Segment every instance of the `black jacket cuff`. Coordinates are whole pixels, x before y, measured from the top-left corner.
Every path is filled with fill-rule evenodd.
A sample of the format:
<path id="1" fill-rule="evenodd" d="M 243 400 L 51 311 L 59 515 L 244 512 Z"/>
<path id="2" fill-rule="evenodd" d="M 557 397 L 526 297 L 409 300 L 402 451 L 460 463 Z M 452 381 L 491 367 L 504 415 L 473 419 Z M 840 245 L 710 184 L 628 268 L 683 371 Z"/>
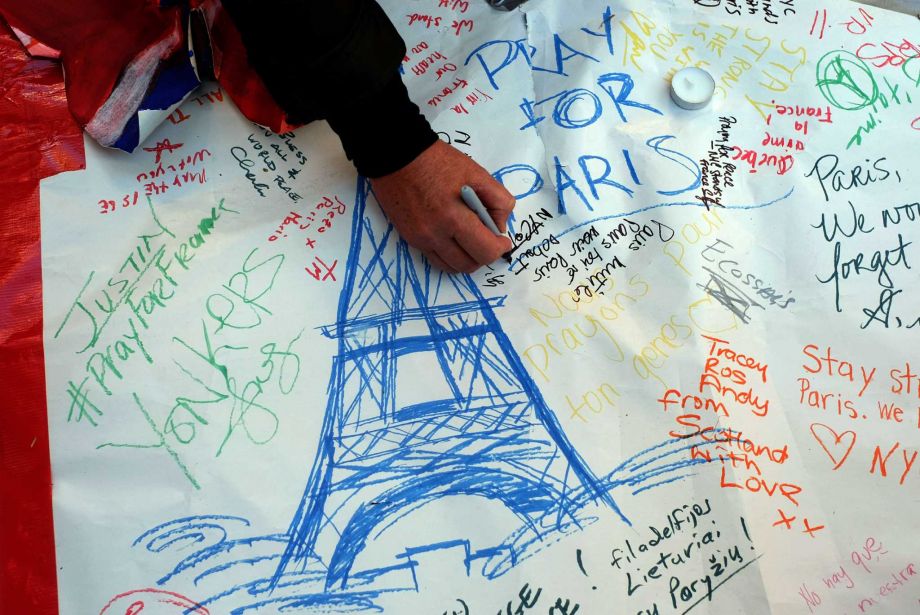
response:
<path id="1" fill-rule="evenodd" d="M 408 164 L 438 139 L 416 104 L 412 102 L 398 72 L 394 72 L 388 83 L 377 92 L 361 99 L 351 101 L 329 113 L 326 119 L 340 138 L 347 157 L 353 162 L 359 173 L 370 178 L 380 177 L 395 172 Z"/>

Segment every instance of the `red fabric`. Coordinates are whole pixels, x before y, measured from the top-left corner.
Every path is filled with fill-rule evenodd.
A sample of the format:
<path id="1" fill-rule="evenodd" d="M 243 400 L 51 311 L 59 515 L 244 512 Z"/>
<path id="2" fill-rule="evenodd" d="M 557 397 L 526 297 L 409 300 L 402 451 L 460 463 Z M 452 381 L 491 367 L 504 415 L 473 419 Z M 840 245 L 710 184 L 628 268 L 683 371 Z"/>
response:
<path id="1" fill-rule="evenodd" d="M 0 219 L 0 391 L 3 391 L 4 421 L 0 431 L 0 615 L 41 615 L 57 613 L 57 596 L 51 500 L 51 486 L 42 340 L 41 259 L 38 179 L 65 170 L 80 168 L 84 165 L 82 133 L 68 111 L 60 65 L 48 61 L 30 59 L 7 26 L 0 19 L 0 143 L 3 153 L 4 173 L 0 181 L 2 215 Z"/>
<path id="2" fill-rule="evenodd" d="M 59 50 L 64 67 L 71 113 L 82 125 L 86 125 L 110 95 L 125 67 L 142 51 L 168 37 L 169 33 L 179 27 L 178 8 L 160 9 L 156 3 L 149 0 L 100 0 L 85 2 L 66 0 L 19 0 L 5 3 L 0 12 L 10 24 L 55 50 Z"/>
<path id="3" fill-rule="evenodd" d="M 0 13 L 10 24 L 41 44 L 59 51 L 66 79 L 68 100 L 72 114 L 83 126 L 87 125 L 110 96 L 126 66 L 143 51 L 178 30 L 182 41 L 186 41 L 186 31 L 181 27 L 178 7 L 161 8 L 153 0 L 91 0 L 84 2 L 53 0 L 17 0 L 0 7 Z M 218 0 L 188 0 L 189 6 L 205 14 L 210 34 L 215 77 L 246 117 L 277 132 L 285 132 L 297 126 L 286 122 L 286 116 L 271 96 L 259 76 L 249 67 L 246 52 L 239 33 Z"/>
<path id="4" fill-rule="evenodd" d="M 228 93 L 242 113 L 250 120 L 279 133 L 287 132 L 298 125 L 286 122 L 286 115 L 277 104 L 256 72 L 249 66 L 245 48 L 239 33 L 229 16 L 223 9 L 219 0 L 191 0 L 191 6 L 204 14 L 208 25 L 215 76 L 222 87 Z"/>

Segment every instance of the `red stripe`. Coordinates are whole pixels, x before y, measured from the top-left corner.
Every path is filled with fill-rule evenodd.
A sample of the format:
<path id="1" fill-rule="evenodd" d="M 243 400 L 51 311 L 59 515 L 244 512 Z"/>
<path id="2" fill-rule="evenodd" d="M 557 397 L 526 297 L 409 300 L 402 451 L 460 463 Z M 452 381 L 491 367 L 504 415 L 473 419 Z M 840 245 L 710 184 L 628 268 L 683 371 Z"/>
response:
<path id="1" fill-rule="evenodd" d="M 58 65 L 44 60 L 31 60 L 6 25 L 0 20 L 0 117 L 4 171 L 0 179 L 0 193 L 3 199 L 0 220 L 0 387 L 2 393 L 4 422 L 0 427 L 0 609 L 0 613 L 39 615 L 57 613 L 57 595 L 50 485 L 50 470 L 42 338 L 41 261 L 38 179 L 63 170 L 79 168 L 83 165 L 82 135 L 67 110 L 61 71 Z"/>
<path id="2" fill-rule="evenodd" d="M 178 8 L 158 9 L 157 3 L 146 0 L 96 0 L 87 2 L 54 0 L 30 0 L 26 2 L 6 2 L 0 11 L 11 24 L 41 42 L 60 51 L 68 82 L 68 93 L 72 114 L 84 125 L 92 119 L 98 109 L 109 97 L 125 67 L 144 50 L 167 37 L 176 26 Z"/>

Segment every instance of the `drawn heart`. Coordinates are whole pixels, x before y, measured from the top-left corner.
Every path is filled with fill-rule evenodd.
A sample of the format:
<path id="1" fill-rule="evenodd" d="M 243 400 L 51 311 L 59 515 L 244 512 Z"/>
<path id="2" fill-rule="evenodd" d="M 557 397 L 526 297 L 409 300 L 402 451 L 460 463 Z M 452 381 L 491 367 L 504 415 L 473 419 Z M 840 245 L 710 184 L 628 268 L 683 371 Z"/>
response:
<path id="1" fill-rule="evenodd" d="M 820 423 L 813 423 L 810 428 L 812 434 L 830 458 L 836 464 L 832 470 L 838 469 L 847 459 L 855 444 L 856 438 L 856 434 L 852 429 L 839 434 L 828 426 Z M 824 436 L 831 445 L 830 449 L 825 441 L 819 433 L 819 428 L 829 435 Z M 835 453 L 845 446 L 846 449 L 838 460 Z M 849 443 L 847 446 L 843 441 L 849 437 Z"/>

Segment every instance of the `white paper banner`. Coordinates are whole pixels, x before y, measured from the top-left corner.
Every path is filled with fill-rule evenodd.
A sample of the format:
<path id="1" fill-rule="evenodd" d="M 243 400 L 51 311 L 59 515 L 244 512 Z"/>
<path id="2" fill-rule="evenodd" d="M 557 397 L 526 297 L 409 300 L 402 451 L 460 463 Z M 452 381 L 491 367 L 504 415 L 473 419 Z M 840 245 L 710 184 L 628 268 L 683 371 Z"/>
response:
<path id="1" fill-rule="evenodd" d="M 498 263 L 471 276 L 440 275 L 400 241 L 324 122 L 277 136 L 247 122 L 213 84 L 176 112 L 131 156 L 87 144 L 87 168 L 42 183 L 45 341 L 61 613 L 272 613 L 276 612 L 497 613 L 908 613 L 920 610 L 917 575 L 920 426 L 917 152 L 920 124 L 920 25 L 912 18 L 854 4 L 804 1 L 532 2 L 505 14 L 478 1 L 384 2 L 408 46 L 403 80 L 442 138 L 472 156 L 516 194 L 513 264 Z M 703 68 L 716 79 L 715 97 L 702 111 L 683 111 L 668 98 L 669 79 L 686 65 Z"/>

